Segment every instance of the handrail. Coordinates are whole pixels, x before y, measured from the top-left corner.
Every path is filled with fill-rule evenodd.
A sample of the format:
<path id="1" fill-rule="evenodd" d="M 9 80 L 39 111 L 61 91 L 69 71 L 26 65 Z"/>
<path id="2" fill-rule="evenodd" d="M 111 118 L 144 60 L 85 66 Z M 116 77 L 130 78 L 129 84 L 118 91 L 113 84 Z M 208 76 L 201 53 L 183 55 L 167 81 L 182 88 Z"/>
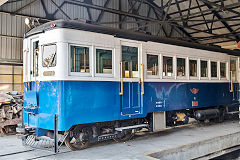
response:
<path id="1" fill-rule="evenodd" d="M 28 60 L 27 53 L 29 52 L 28 49 L 26 50 L 24 50 L 25 56 L 25 64 L 24 68 L 25 70 L 24 75 L 25 73 L 24 77 L 25 75 L 25 82 L 27 82 L 27 58 Z"/>
<path id="2" fill-rule="evenodd" d="M 142 73 L 141 74 L 141 78 L 142 80 L 141 79 L 142 86 L 142 90 L 141 95 L 144 95 L 144 71 L 143 64 L 141 64 L 141 69 Z"/>
<path id="3" fill-rule="evenodd" d="M 37 52 L 40 50 L 38 48 L 34 50 L 34 71 L 35 83 L 40 83 L 38 82 L 37 81 L 36 79 L 37 75 L 37 64 L 38 66 L 37 59 Z"/>
<path id="4" fill-rule="evenodd" d="M 121 74 L 120 72 L 121 78 L 120 76 L 121 80 L 121 82 L 120 86 L 121 84 L 120 91 L 120 95 L 123 95 L 123 63 L 121 60 L 120 65 L 120 70 Z"/>
<path id="5" fill-rule="evenodd" d="M 231 78 L 230 87 L 230 92 L 233 92 L 233 84 L 232 71 L 230 71 L 230 80 Z"/>

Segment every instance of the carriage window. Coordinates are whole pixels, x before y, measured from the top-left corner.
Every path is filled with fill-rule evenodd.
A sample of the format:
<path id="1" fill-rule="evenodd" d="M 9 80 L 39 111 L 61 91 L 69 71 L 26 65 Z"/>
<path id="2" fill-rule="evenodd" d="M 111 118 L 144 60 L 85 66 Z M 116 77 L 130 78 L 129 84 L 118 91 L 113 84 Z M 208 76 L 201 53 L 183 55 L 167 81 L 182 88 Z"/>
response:
<path id="1" fill-rule="evenodd" d="M 138 76 L 138 49 L 137 47 L 123 46 L 122 47 L 122 54 L 123 70 L 122 68 L 123 73 L 123 77 L 126 78 L 137 78 Z"/>
<path id="2" fill-rule="evenodd" d="M 72 46 L 71 47 L 71 72 L 82 72 L 82 73 L 86 72 L 90 72 L 89 65 L 89 49 L 88 47 Z"/>
<path id="3" fill-rule="evenodd" d="M 236 82 L 237 80 L 236 65 L 236 60 L 230 60 L 230 70 L 232 73 L 232 78 L 233 82 Z"/>
<path id="4" fill-rule="evenodd" d="M 220 62 L 220 72 L 221 78 L 226 78 L 226 63 L 222 62 Z"/>
<path id="5" fill-rule="evenodd" d="M 158 75 L 158 55 L 153 55 L 147 54 L 147 75 Z"/>
<path id="6" fill-rule="evenodd" d="M 195 77 L 197 77 L 197 60 L 189 60 L 189 68 L 190 76 Z"/>
<path id="7" fill-rule="evenodd" d="M 217 62 L 211 62 L 211 77 L 217 77 Z"/>
<path id="8" fill-rule="evenodd" d="M 183 58 L 177 58 L 177 76 L 185 76 L 185 59 Z"/>
<path id="9" fill-rule="evenodd" d="M 96 73 L 112 74 L 112 50 L 96 49 Z"/>
<path id="10" fill-rule="evenodd" d="M 45 45 L 47 46 L 43 46 L 43 67 L 55 67 L 56 65 L 56 49 L 57 49 L 56 45 Z"/>
<path id="11" fill-rule="evenodd" d="M 33 61 L 32 66 L 33 64 L 32 68 L 33 66 L 33 71 L 32 72 L 34 76 L 38 76 L 38 64 L 39 50 L 39 41 L 34 41 L 32 45 L 32 51 L 33 55 L 32 53 L 33 57 L 33 59 L 32 59 Z M 35 73 L 36 70 L 36 75 Z"/>
<path id="12" fill-rule="evenodd" d="M 208 66 L 207 61 L 201 61 L 201 77 L 208 77 Z"/>
<path id="13" fill-rule="evenodd" d="M 173 58 L 171 57 L 167 57 L 163 56 L 163 76 L 173 76 Z"/>

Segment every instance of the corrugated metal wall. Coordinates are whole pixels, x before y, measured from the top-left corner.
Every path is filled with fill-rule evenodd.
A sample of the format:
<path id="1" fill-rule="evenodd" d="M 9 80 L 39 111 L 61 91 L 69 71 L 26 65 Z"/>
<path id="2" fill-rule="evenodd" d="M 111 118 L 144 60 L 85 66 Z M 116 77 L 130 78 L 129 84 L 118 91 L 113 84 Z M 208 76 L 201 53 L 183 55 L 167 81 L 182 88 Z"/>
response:
<path id="1" fill-rule="evenodd" d="M 23 34 L 27 31 L 27 27 L 24 23 L 24 17 L 18 16 L 13 16 L 6 14 L 0 13 L 0 61 L 22 61 L 22 40 Z M 87 9 L 84 7 L 79 6 L 70 4 L 63 4 L 62 10 L 68 14 L 71 19 L 77 19 L 75 18 L 85 19 L 89 20 L 90 18 L 88 14 Z M 45 17 L 46 15 L 44 11 L 43 7 L 40 1 L 37 2 L 26 8 L 17 13 L 19 14 L 40 17 Z M 17 1 L 12 3 L 6 4 L 0 7 L 0 11 L 12 12 L 33 1 L 34 0 L 23 0 Z M 52 4 L 50 0 L 44 0 L 47 11 L 50 15 L 56 12 L 54 19 L 66 19 L 66 16 L 62 14 L 59 10 L 57 11 L 57 7 Z M 115 22 L 119 21 L 119 16 L 115 14 L 104 12 L 101 22 L 108 22 L 115 21 Z M 147 31 L 153 34 L 159 34 L 159 36 L 165 36 L 161 28 L 159 31 L 159 24 L 155 24 L 150 26 Z M 108 6 L 110 8 L 118 10 L 119 8 L 119 0 L 111 0 Z M 127 0 L 121 0 L 121 6 L 122 10 L 126 12 L 130 9 L 130 7 Z M 96 21 L 100 13 L 100 10 L 90 9 L 93 21 Z M 148 7 L 146 4 L 143 4 L 140 9 L 139 13 L 147 15 Z M 132 28 L 137 27 L 137 24 L 125 24 L 121 26 L 125 29 L 129 29 Z M 100 5 L 98 6 L 103 6 L 106 0 L 93 0 L 93 4 Z M 183 37 L 183 34 L 180 32 L 173 31 L 173 37 Z M 119 28 L 119 24 L 107 24 L 107 26 Z M 168 25 L 165 25 L 166 32 L 169 33 L 171 29 Z M 63 0 L 54 0 L 60 6 L 63 2 Z M 150 17 L 156 18 L 153 11 L 150 12 Z M 125 18 L 129 21 L 134 21 L 134 18 Z"/>
<path id="2" fill-rule="evenodd" d="M 11 16 L 7 14 L 0 14 L 0 62 L 5 61 L 17 62 L 21 62 L 22 60 L 22 39 L 23 35 L 26 30 L 26 28 L 24 22 L 24 18 L 13 16 Z"/>

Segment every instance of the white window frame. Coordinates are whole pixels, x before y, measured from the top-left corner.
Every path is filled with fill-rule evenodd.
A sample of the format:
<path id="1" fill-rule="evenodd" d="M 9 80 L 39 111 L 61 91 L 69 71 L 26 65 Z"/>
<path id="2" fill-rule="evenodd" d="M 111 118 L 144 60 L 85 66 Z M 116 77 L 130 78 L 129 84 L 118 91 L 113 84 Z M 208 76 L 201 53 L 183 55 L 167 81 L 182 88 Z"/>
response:
<path id="1" fill-rule="evenodd" d="M 114 48 L 110 48 L 98 46 L 94 46 L 93 49 L 93 59 L 94 63 L 92 64 L 94 64 L 93 68 L 94 72 L 94 76 L 97 77 L 110 77 L 110 78 L 114 77 L 114 75 L 115 67 L 114 69 L 115 63 L 115 50 Z M 112 74 L 100 73 L 96 73 L 96 65 L 97 67 L 96 58 L 96 50 L 98 49 L 107 50 L 111 50 L 112 52 Z"/>
<path id="2" fill-rule="evenodd" d="M 173 70 L 177 67 L 173 67 L 177 65 L 173 65 L 175 64 L 173 63 L 177 61 L 174 61 L 174 57 L 175 56 L 171 55 L 162 54 L 161 57 L 162 61 L 161 59 L 161 66 L 162 70 L 161 68 L 161 74 L 163 79 L 174 79 L 175 77 L 175 71 Z M 172 59 L 172 76 L 167 76 L 165 75 L 164 77 L 163 72 L 163 63 L 164 57 L 171 57 Z"/>
<path id="3" fill-rule="evenodd" d="M 188 60 L 188 64 L 189 78 L 190 80 L 194 80 L 199 79 L 199 60 L 196 58 L 189 57 Z M 194 60 L 197 61 L 197 67 L 196 72 L 197 70 L 197 76 L 190 76 L 190 60 Z"/>
<path id="4" fill-rule="evenodd" d="M 92 69 L 94 67 L 92 62 L 93 56 L 93 46 L 91 45 L 81 44 L 69 43 L 68 45 L 68 49 L 69 53 L 68 51 L 69 62 L 68 60 L 69 64 L 68 68 L 69 70 L 69 75 L 72 76 L 90 77 L 91 77 L 93 72 Z M 89 71 L 91 72 L 71 72 L 71 64 L 72 66 L 71 61 L 71 46 L 87 47 L 89 48 Z"/>
<path id="5" fill-rule="evenodd" d="M 125 82 L 129 82 L 133 81 L 134 82 L 138 82 L 140 77 L 141 77 L 141 65 L 143 62 L 142 58 L 143 54 L 143 50 L 142 43 L 136 42 L 137 41 L 127 40 L 128 41 L 124 40 L 120 40 L 120 63 L 122 60 L 122 46 L 126 46 L 139 48 L 138 49 L 138 77 L 130 78 L 123 78 L 124 83 Z M 144 67 L 144 68 L 146 68 L 145 64 Z M 146 77 L 145 74 L 144 77 Z M 145 69 L 144 70 L 146 71 Z"/>
<path id="6" fill-rule="evenodd" d="M 199 66 L 200 66 L 199 69 L 200 67 L 199 72 L 200 72 L 199 75 L 201 80 L 208 80 L 209 78 L 209 60 L 207 59 L 201 59 L 200 57 Z M 207 62 L 207 76 L 206 77 L 202 77 L 201 74 L 201 61 L 203 61 Z"/>
<path id="7" fill-rule="evenodd" d="M 33 43 L 39 41 L 39 45 L 38 43 L 39 49 L 39 53 L 41 53 L 42 52 L 41 47 L 40 40 L 39 36 L 34 36 L 36 37 L 32 37 L 30 40 L 30 50 L 28 54 L 29 54 L 29 58 L 30 58 L 28 62 L 30 62 L 30 66 L 29 67 L 30 71 L 28 71 L 29 76 L 28 81 L 30 81 L 34 79 L 35 78 L 34 73 L 34 51 L 32 50 L 33 48 Z M 40 70 L 41 64 L 40 66 L 39 63 L 39 59 L 41 58 L 38 58 L 38 64 L 39 66 L 38 66 Z M 41 74 L 38 70 L 38 76 L 36 76 L 36 78 L 40 77 L 40 73 Z M 41 55 L 38 56 L 41 57 Z"/>
<path id="8" fill-rule="evenodd" d="M 176 70 L 175 68 L 176 72 L 177 79 L 187 79 L 187 57 L 176 56 Z M 178 72 L 177 69 L 177 60 L 178 58 L 183 59 L 185 59 L 185 76 L 178 76 L 177 73 Z"/>
<path id="9" fill-rule="evenodd" d="M 57 56 L 58 58 L 57 53 L 57 49 L 58 51 L 57 47 L 57 43 L 49 43 L 45 44 L 42 44 L 41 47 L 41 51 L 42 49 L 41 54 L 41 59 L 42 63 L 41 61 L 41 67 L 44 68 L 55 68 L 57 65 Z M 43 66 L 43 61 L 44 47 L 46 46 L 50 46 L 51 45 L 56 45 L 56 65 L 55 66 L 51 66 L 47 67 Z"/>
<path id="10" fill-rule="evenodd" d="M 153 79 L 160 78 L 160 61 L 161 63 L 160 58 L 161 60 L 160 56 L 162 56 L 158 53 L 150 52 L 151 51 L 147 52 L 146 52 L 145 56 L 146 54 L 146 59 L 145 57 L 146 61 L 145 59 L 146 69 L 146 77 L 150 79 L 151 78 L 155 78 Z M 158 56 L 158 75 L 148 75 L 147 72 L 148 71 L 147 66 L 147 57 L 148 53 L 150 55 L 154 55 Z"/>
<path id="11" fill-rule="evenodd" d="M 219 67 L 219 61 L 218 60 L 214 60 L 210 59 L 210 74 L 211 80 L 219 80 L 219 69 L 220 65 Z M 211 62 L 216 62 L 217 64 L 217 77 L 212 77 L 212 75 L 211 70 L 212 72 L 211 66 Z"/>

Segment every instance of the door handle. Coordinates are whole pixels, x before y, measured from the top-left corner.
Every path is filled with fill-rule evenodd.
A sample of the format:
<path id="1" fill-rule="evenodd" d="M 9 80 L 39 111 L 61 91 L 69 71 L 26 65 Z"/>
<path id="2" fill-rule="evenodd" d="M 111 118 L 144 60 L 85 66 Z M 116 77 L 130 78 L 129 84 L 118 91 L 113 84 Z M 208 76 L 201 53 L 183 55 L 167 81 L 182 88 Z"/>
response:
<path id="1" fill-rule="evenodd" d="M 232 71 L 230 71 L 230 80 L 231 78 L 230 87 L 230 92 L 233 92 L 233 82 L 232 75 Z"/>
<path id="2" fill-rule="evenodd" d="M 121 80 L 120 85 L 120 93 L 118 94 L 123 95 L 123 62 L 120 62 L 120 80 L 121 78 L 120 82 Z"/>
<path id="3" fill-rule="evenodd" d="M 141 72 L 142 70 L 141 74 L 141 78 L 142 90 L 141 95 L 144 95 L 144 68 L 142 63 L 141 65 Z"/>
<path id="4" fill-rule="evenodd" d="M 40 83 L 38 82 L 37 82 L 36 78 L 38 74 L 37 71 L 38 73 L 38 55 L 37 54 L 39 50 L 38 48 L 34 50 L 34 71 L 35 83 Z"/>

